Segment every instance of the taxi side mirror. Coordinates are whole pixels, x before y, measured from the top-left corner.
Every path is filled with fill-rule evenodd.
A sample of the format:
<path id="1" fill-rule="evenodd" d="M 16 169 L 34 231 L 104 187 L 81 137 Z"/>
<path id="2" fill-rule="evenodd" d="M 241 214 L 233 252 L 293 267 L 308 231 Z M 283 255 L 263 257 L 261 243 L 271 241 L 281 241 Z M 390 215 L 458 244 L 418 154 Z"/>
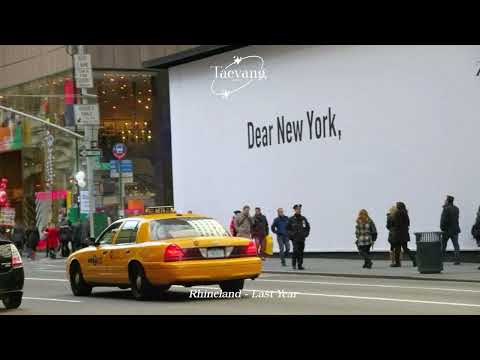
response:
<path id="1" fill-rule="evenodd" d="M 91 237 L 90 236 L 89 240 L 91 244 L 91 245 L 96 246 L 98 246 L 98 243 L 97 243 L 95 238 Z"/>

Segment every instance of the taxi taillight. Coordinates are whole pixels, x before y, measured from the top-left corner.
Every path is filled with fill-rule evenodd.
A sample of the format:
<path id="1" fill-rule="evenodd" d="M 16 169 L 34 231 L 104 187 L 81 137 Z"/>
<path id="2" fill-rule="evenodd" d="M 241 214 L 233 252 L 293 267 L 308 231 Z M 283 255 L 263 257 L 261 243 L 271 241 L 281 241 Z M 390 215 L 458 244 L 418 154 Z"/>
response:
<path id="1" fill-rule="evenodd" d="M 165 250 L 164 255 L 164 261 L 166 262 L 170 262 L 179 261 L 183 260 L 184 256 L 185 255 L 183 251 L 178 245 L 174 244 L 169 244 Z"/>
<path id="2" fill-rule="evenodd" d="M 252 240 L 245 249 L 245 250 L 244 254 L 248 256 L 257 256 L 258 254 L 258 253 L 255 241 L 253 240 Z"/>

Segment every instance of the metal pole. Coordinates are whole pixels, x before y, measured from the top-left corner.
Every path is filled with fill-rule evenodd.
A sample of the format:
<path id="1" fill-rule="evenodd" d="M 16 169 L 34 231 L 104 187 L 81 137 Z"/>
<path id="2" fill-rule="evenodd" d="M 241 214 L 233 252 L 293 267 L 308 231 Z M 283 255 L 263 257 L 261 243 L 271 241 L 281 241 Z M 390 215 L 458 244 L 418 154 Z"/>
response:
<path id="1" fill-rule="evenodd" d="M 0 109 L 1 109 L 15 113 L 40 122 L 46 125 L 67 133 L 75 137 L 82 139 L 85 137 L 61 126 L 51 123 L 48 121 L 40 118 L 20 111 L 0 105 Z"/>
<path id="2" fill-rule="evenodd" d="M 91 156 L 87 156 L 87 185 L 89 204 L 89 209 L 88 213 L 89 217 L 90 237 L 95 237 L 94 230 L 94 213 L 95 209 L 94 182 L 94 158 Z M 86 125 L 85 128 L 85 146 L 86 150 L 92 149 L 92 142 L 99 142 L 94 133 L 94 127 Z M 88 93 L 83 87 L 81 90 L 82 98 L 82 104 L 88 104 L 88 102 L 84 96 Z M 84 45 L 78 45 L 78 55 L 84 55 L 85 53 Z"/>
<path id="3" fill-rule="evenodd" d="M 123 219 L 124 215 L 124 202 L 123 195 L 122 176 L 121 160 L 117 160 L 117 162 L 119 165 L 119 172 L 118 170 L 119 176 L 119 218 L 122 217 Z"/>

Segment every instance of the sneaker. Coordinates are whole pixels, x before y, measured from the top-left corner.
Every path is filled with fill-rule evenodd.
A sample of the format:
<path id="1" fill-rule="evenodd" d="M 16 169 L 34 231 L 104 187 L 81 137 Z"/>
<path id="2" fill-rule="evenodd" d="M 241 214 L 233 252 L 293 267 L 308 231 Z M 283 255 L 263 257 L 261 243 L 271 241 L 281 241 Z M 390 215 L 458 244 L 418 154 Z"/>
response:
<path id="1" fill-rule="evenodd" d="M 298 268 L 298 270 L 305 270 L 304 267 L 299 265 Z"/>
<path id="2" fill-rule="evenodd" d="M 284 262 L 281 263 L 282 266 L 286 266 L 286 263 Z"/>
<path id="3" fill-rule="evenodd" d="M 293 270 L 296 270 L 296 265 L 292 265 Z"/>
<path id="4" fill-rule="evenodd" d="M 454 265 L 460 265 L 461 264 L 460 261 L 456 261 L 455 260 Z"/>

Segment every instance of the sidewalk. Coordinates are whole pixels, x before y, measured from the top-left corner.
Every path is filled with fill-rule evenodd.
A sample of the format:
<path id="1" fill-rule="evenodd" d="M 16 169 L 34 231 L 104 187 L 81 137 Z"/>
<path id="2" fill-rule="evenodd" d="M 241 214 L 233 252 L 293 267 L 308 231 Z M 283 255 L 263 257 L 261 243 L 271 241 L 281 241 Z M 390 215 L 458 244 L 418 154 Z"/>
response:
<path id="1" fill-rule="evenodd" d="M 291 258 L 287 258 L 287 266 L 282 267 L 279 258 L 268 258 L 263 264 L 263 273 L 291 274 L 314 275 L 349 277 L 372 278 L 385 278 L 413 280 L 429 280 L 448 281 L 469 282 L 480 283 L 480 270 L 478 270 L 479 263 L 465 263 L 455 266 L 450 262 L 444 263 L 444 270 L 439 274 L 420 274 L 417 268 L 413 268 L 411 261 L 402 261 L 402 268 L 390 268 L 390 261 L 382 260 L 374 260 L 372 269 L 362 269 L 363 260 L 341 259 L 309 258 L 304 258 L 304 271 L 294 270 L 291 265 Z"/>

